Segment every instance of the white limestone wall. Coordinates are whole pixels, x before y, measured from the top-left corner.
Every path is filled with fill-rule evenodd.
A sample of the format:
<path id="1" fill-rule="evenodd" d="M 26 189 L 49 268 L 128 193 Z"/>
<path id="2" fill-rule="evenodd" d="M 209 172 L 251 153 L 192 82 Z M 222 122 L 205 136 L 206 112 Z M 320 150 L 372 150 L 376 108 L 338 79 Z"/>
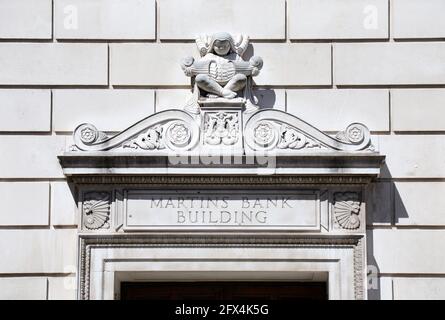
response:
<path id="1" fill-rule="evenodd" d="M 365 122 L 380 139 L 380 149 L 387 157 L 387 163 L 377 184 L 370 187 L 370 209 L 368 221 L 368 262 L 379 278 L 371 278 L 369 296 L 374 299 L 445 298 L 445 125 L 445 0 L 98 0 L 0 0 L 0 235 L 0 298 L 75 299 L 76 227 L 75 204 L 56 157 L 63 150 L 74 127 L 82 121 L 92 121 L 102 130 L 119 131 L 148 114 L 171 107 L 181 107 L 190 84 L 179 67 L 179 59 L 196 51 L 191 41 L 197 33 L 223 30 L 247 33 L 252 37 L 254 53 L 264 58 L 264 69 L 256 81 L 261 105 L 288 111 L 329 132 L 343 129 L 352 121 Z"/>

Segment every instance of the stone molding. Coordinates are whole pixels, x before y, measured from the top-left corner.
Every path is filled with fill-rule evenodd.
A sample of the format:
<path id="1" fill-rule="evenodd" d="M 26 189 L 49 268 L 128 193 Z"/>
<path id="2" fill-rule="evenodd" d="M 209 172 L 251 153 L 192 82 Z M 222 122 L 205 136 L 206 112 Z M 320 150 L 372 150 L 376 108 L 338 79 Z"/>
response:
<path id="1" fill-rule="evenodd" d="M 258 175 L 252 176 L 195 176 L 190 175 L 182 176 L 178 175 L 168 176 L 139 176 L 135 175 L 129 176 L 123 175 L 119 176 L 95 175 L 88 176 L 84 175 L 75 175 L 69 178 L 75 183 L 84 185 L 109 184 L 114 185 L 118 184 L 131 185 L 154 185 L 158 186 L 185 185 L 203 186 L 212 185 L 222 185 L 226 186 L 277 185 L 285 186 L 300 185 L 316 185 L 320 184 L 329 185 L 362 185 L 370 183 L 374 179 L 370 176 L 276 176 L 278 175 L 262 176 Z"/>
<path id="2" fill-rule="evenodd" d="M 133 248 L 156 247 L 163 248 L 186 247 L 194 248 L 199 247 L 247 247 L 258 248 L 265 247 L 288 248 L 353 248 L 353 279 L 354 295 L 356 300 L 361 300 L 366 297 L 364 281 L 364 264 L 365 266 L 364 256 L 363 235 L 334 236 L 306 235 L 292 233 L 280 234 L 254 233 L 256 234 L 238 233 L 168 233 L 165 232 L 161 233 L 152 233 L 144 235 L 127 235 L 123 236 L 119 235 L 114 236 L 104 235 L 80 235 L 79 283 L 79 299 L 86 300 L 90 299 L 91 249 L 96 248 L 116 249 L 119 248 Z"/>

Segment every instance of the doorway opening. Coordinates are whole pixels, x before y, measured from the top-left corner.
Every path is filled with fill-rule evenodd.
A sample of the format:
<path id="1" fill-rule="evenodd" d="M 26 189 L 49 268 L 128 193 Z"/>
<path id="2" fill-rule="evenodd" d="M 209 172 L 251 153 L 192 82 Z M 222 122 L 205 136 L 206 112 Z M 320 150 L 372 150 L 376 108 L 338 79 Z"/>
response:
<path id="1" fill-rule="evenodd" d="M 228 300 L 328 300 L 327 282 L 285 282 L 281 281 L 275 282 L 241 281 L 199 281 L 197 282 L 121 282 L 120 295 L 121 300 Z"/>

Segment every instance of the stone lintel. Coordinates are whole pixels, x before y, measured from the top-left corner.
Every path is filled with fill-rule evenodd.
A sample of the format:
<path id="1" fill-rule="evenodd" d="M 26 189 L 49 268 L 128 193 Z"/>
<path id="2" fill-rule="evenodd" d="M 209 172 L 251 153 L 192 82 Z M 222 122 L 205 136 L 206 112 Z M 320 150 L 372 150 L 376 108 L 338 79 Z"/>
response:
<path id="1" fill-rule="evenodd" d="M 185 175 L 248 175 L 257 174 L 331 176 L 362 176 L 377 177 L 380 172 L 380 167 L 385 157 L 377 153 L 357 153 L 331 152 L 324 154 L 311 154 L 264 156 L 259 155 L 248 156 L 244 155 L 239 157 L 221 156 L 207 158 L 186 154 L 179 156 L 136 154 L 138 153 L 96 152 L 73 152 L 58 156 L 66 176 L 86 175 L 156 175 L 160 174 Z"/>

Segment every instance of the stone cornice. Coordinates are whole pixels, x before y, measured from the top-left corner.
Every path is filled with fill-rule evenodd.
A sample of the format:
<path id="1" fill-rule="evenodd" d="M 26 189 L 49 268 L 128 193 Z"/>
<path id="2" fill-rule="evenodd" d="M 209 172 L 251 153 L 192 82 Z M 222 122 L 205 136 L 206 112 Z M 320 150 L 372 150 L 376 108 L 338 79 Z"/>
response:
<path id="1" fill-rule="evenodd" d="M 130 176 L 153 175 L 260 175 L 271 175 L 318 176 L 358 176 L 377 177 L 380 171 L 380 167 L 385 157 L 376 153 L 354 153 L 332 152 L 321 154 L 277 155 L 273 157 L 264 157 L 264 164 L 258 163 L 255 157 L 250 158 L 245 156 L 238 157 L 238 164 L 225 164 L 221 156 L 221 164 L 206 164 L 201 159 L 183 155 L 179 158 L 171 157 L 164 155 L 153 155 L 129 153 L 101 152 L 71 152 L 58 157 L 64 170 L 64 174 L 68 176 L 99 176 Z"/>

